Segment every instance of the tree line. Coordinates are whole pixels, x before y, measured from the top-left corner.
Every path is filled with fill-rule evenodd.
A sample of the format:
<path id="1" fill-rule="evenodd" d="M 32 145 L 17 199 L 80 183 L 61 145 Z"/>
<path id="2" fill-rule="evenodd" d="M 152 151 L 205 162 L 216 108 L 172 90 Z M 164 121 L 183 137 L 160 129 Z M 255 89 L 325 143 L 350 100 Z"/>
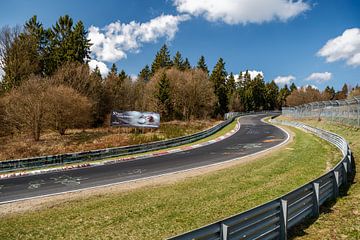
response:
<path id="1" fill-rule="evenodd" d="M 28 20 L 23 27 L 2 27 L 0 34 L 0 68 L 5 72 L 0 84 L 0 136 L 24 132 L 30 133 L 35 140 L 39 140 L 42 132 L 50 129 L 64 135 L 69 128 L 82 128 L 103 126 L 109 122 L 109 115 L 112 109 L 124 110 L 151 111 L 159 112 L 163 121 L 220 118 L 228 111 L 250 111 L 279 109 L 292 104 L 301 104 L 305 101 L 324 99 L 340 99 L 346 97 L 348 89 L 337 92 L 328 86 L 323 93 L 310 87 L 300 90 L 293 84 L 279 88 L 274 81 L 266 82 L 260 74 L 252 79 L 248 71 L 240 71 L 238 77 L 226 71 L 225 61 L 220 57 L 210 73 L 204 56 L 200 56 L 194 67 L 178 50 L 173 57 L 165 43 L 157 53 L 152 63 L 141 69 L 136 80 L 132 79 L 124 70 L 118 70 L 114 63 L 106 77 L 102 77 L 98 68 L 91 70 L 88 65 L 90 58 L 90 42 L 87 38 L 87 33 L 82 22 L 74 23 L 71 17 L 64 15 L 51 27 L 46 29 L 35 16 Z"/>

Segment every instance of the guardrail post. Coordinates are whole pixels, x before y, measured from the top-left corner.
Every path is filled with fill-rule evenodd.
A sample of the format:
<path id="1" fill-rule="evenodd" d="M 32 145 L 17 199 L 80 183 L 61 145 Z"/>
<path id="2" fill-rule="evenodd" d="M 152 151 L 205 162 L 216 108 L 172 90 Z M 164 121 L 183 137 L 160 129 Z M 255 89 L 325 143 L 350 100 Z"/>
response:
<path id="1" fill-rule="evenodd" d="M 333 197 L 335 201 L 336 199 L 339 195 L 339 172 L 335 170 L 333 172 L 334 176 L 333 185 Z"/>
<path id="2" fill-rule="evenodd" d="M 287 213 L 288 207 L 287 200 L 281 199 L 280 202 L 280 239 L 283 240 L 287 240 L 287 224 L 288 218 Z"/>
<path id="3" fill-rule="evenodd" d="M 344 161 L 342 164 L 344 169 L 344 173 L 343 180 L 344 185 L 347 185 L 348 166 L 347 162 Z"/>
<path id="4" fill-rule="evenodd" d="M 225 224 L 221 223 L 221 240 L 228 240 L 228 229 L 229 227 Z"/>
<path id="5" fill-rule="evenodd" d="M 313 192 L 314 196 L 313 201 L 313 216 L 317 218 L 319 215 L 319 192 L 320 194 L 319 188 L 320 190 L 319 185 L 319 183 L 314 182 L 313 185 Z"/>

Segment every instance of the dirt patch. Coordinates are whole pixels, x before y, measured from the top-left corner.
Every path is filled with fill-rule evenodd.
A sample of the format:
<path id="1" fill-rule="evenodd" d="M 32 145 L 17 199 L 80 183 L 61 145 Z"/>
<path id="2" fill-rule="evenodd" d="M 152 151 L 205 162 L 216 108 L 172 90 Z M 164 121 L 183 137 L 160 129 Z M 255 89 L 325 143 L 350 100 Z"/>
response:
<path id="1" fill-rule="evenodd" d="M 132 182 L 122 183 L 110 186 L 91 189 L 70 193 L 21 201 L 2 205 L 0 205 L 0 216 L 3 216 L 13 214 L 18 214 L 29 211 L 35 211 L 40 209 L 49 208 L 64 204 L 66 202 L 85 199 L 90 197 L 99 196 L 105 196 L 111 194 L 129 191 L 145 187 L 164 185 L 169 185 L 188 178 L 192 178 L 201 175 L 210 173 L 234 166 L 247 163 L 256 160 L 273 153 L 286 149 L 286 146 L 292 142 L 295 134 L 287 127 L 281 127 L 289 133 L 290 137 L 288 141 L 284 144 L 267 151 L 249 156 L 245 156 L 231 161 L 211 166 L 209 166 L 177 173 L 170 174 L 158 177 L 154 177 L 142 180 L 137 180 Z"/>

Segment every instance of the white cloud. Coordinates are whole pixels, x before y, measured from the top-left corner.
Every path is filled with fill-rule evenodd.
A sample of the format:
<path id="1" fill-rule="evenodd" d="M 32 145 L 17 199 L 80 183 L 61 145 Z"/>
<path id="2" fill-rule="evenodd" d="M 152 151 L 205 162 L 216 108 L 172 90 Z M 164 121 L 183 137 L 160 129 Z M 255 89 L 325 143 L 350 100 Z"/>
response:
<path id="1" fill-rule="evenodd" d="M 106 64 L 100 61 L 94 60 L 95 59 L 91 60 L 90 60 L 88 64 L 91 70 L 94 70 L 96 67 L 96 65 L 99 69 L 102 76 L 102 77 L 106 77 L 110 70 L 109 69 Z"/>
<path id="2" fill-rule="evenodd" d="M 258 24 L 275 20 L 285 21 L 298 15 L 310 9 L 310 5 L 302 0 L 227 0 L 173 0 L 178 12 L 183 13 L 187 13 L 196 16 L 202 16 L 209 21 L 215 22 L 216 21 L 222 21 L 228 24 L 237 24 L 258 23 Z"/>
<path id="3" fill-rule="evenodd" d="M 286 76 L 279 76 L 274 79 L 274 82 L 277 84 L 289 84 L 290 82 L 295 80 L 296 78 L 294 76 L 290 75 Z"/>
<path id="4" fill-rule="evenodd" d="M 252 70 L 248 70 L 248 72 L 250 75 L 251 79 L 253 79 L 259 74 L 264 77 L 264 73 L 261 71 Z M 234 74 L 235 81 L 238 82 L 239 82 L 239 74 Z M 244 75 L 246 72 L 247 71 L 243 71 L 242 74 L 243 77 Z"/>
<path id="5" fill-rule="evenodd" d="M 122 23 L 119 21 L 111 23 L 102 29 L 93 25 L 89 29 L 88 37 L 93 45 L 89 48 L 92 52 L 93 56 L 97 61 L 114 62 L 126 58 L 128 52 L 138 52 L 143 43 L 155 42 L 160 38 L 164 37 L 168 40 L 172 40 L 178 30 L 179 23 L 190 19 L 190 15 L 180 15 L 176 16 L 170 15 L 162 15 L 144 23 L 140 23 L 133 21 L 129 23 Z"/>
<path id="6" fill-rule="evenodd" d="M 250 75 L 251 79 L 253 79 L 259 74 L 264 77 L 264 73 L 262 71 L 250 70 L 248 72 Z M 247 71 L 243 71 L 242 73 L 243 77 L 244 75 L 246 72 Z"/>
<path id="7" fill-rule="evenodd" d="M 328 72 L 321 72 L 323 73 L 317 72 L 319 73 L 313 73 L 306 78 L 306 80 L 311 81 L 315 81 L 319 83 L 322 83 L 328 81 L 332 78 L 332 73 Z"/>
<path id="8" fill-rule="evenodd" d="M 308 84 L 301 87 L 298 87 L 298 89 L 303 89 L 301 90 L 306 91 L 307 88 L 310 87 L 314 89 L 319 90 L 319 88 L 315 85 L 310 84 L 312 85 L 310 85 Z"/>
<path id="9" fill-rule="evenodd" d="M 325 57 L 327 62 L 334 62 L 340 60 L 345 60 L 348 65 L 356 66 L 360 66 L 360 28 L 351 28 L 353 29 L 348 29 L 344 31 L 342 35 L 330 40 L 318 51 L 317 56 Z"/>

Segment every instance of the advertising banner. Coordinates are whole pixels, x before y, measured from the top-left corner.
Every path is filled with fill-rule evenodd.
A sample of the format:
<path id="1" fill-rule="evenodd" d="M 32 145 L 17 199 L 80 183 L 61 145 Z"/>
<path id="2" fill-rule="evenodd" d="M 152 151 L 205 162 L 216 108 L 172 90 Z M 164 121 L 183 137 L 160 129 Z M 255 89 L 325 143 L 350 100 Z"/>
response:
<path id="1" fill-rule="evenodd" d="M 158 113 L 150 112 L 127 111 L 124 112 L 113 110 L 111 116 L 111 126 L 130 127 L 156 128 L 160 127 L 160 116 Z"/>

